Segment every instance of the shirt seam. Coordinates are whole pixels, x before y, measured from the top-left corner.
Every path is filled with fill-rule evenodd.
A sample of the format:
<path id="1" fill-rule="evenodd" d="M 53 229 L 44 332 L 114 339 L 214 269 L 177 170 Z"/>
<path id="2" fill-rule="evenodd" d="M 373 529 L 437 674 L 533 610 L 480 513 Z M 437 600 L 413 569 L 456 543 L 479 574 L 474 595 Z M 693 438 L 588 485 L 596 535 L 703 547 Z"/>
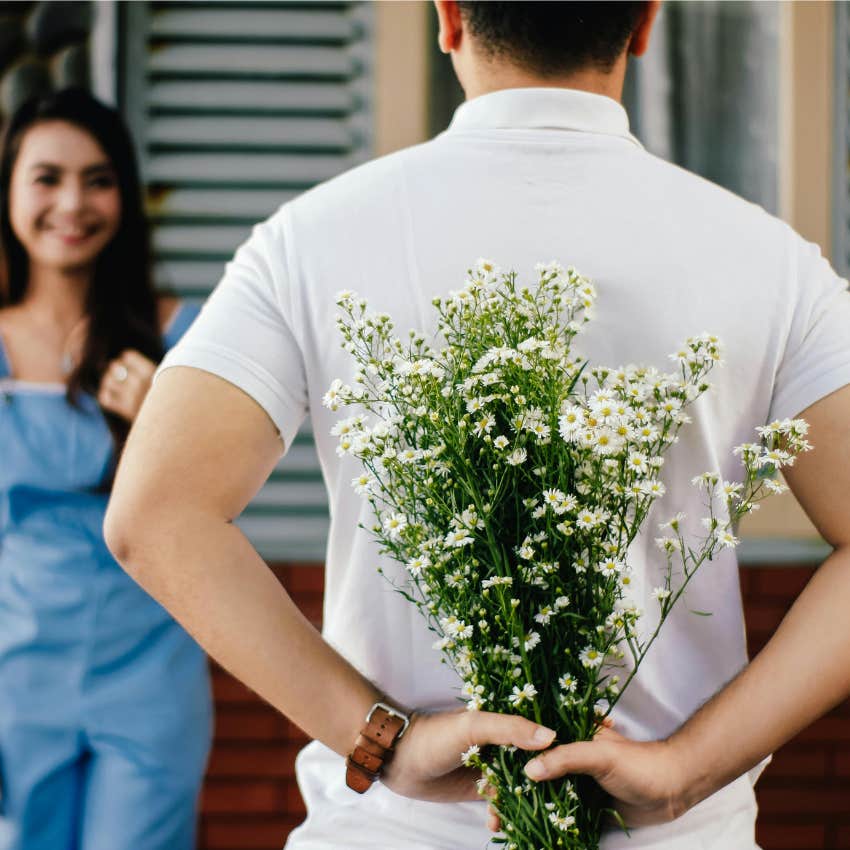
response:
<path id="1" fill-rule="evenodd" d="M 200 363 L 179 361 L 194 361 L 193 352 L 199 355 L 210 354 L 219 357 L 245 370 L 251 377 L 255 379 L 271 394 L 278 405 L 288 413 L 292 413 L 292 406 L 281 394 L 272 377 L 268 372 L 253 361 L 228 348 L 212 343 L 202 343 L 194 342 L 181 345 L 180 349 L 174 349 L 174 355 L 168 354 L 162 365 L 162 370 L 175 366 L 186 365 L 206 371 L 213 371 Z M 267 410 L 269 414 L 279 429 L 278 416 Z M 245 387 L 235 384 L 241 389 L 247 391 Z M 288 430 L 292 430 L 293 426 L 289 424 Z"/>

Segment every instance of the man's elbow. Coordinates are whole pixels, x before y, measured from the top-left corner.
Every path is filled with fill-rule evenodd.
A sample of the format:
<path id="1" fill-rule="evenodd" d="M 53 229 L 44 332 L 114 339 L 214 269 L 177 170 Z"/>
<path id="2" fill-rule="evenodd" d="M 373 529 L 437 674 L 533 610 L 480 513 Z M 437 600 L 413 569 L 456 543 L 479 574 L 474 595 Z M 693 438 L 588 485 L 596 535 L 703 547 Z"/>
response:
<path id="1" fill-rule="evenodd" d="M 121 501 L 113 498 L 108 505 L 103 524 L 103 536 L 107 547 L 118 563 L 126 570 L 132 573 L 133 554 L 136 548 L 137 540 L 134 524 L 131 518 L 131 512 Z"/>
<path id="2" fill-rule="evenodd" d="M 141 575 L 146 563 L 150 558 L 151 547 L 156 547 L 161 539 L 165 522 L 162 509 L 165 505 L 145 499 L 133 498 L 126 494 L 113 495 L 108 505 L 103 525 L 103 535 L 107 547 L 117 562 L 135 579 L 141 583 Z"/>

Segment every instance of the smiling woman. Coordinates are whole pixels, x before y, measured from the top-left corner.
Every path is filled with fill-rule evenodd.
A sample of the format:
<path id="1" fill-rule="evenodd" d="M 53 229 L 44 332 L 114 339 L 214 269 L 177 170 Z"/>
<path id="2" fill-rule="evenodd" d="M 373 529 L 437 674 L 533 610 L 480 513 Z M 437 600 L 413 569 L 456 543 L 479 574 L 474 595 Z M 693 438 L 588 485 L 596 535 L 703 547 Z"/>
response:
<path id="1" fill-rule="evenodd" d="M 118 230 L 121 214 L 121 197 L 112 165 L 93 137 L 83 129 L 63 121 L 46 121 L 31 128 L 21 143 L 10 187 L 10 224 L 28 255 L 31 273 L 52 268 L 89 276 L 97 257 Z"/>
<path id="2" fill-rule="evenodd" d="M 11 850 L 96 847 L 188 850 L 194 846 L 196 800 L 208 752 L 211 710 L 205 655 L 169 615 L 133 582 L 109 554 L 100 531 L 118 453 L 148 391 L 157 362 L 192 321 L 195 312 L 171 298 L 157 298 L 151 283 L 146 227 L 130 138 L 118 115 L 82 91 L 68 90 L 26 103 L 10 121 L 0 155 L 0 558 L 0 813 L 17 833 Z"/>

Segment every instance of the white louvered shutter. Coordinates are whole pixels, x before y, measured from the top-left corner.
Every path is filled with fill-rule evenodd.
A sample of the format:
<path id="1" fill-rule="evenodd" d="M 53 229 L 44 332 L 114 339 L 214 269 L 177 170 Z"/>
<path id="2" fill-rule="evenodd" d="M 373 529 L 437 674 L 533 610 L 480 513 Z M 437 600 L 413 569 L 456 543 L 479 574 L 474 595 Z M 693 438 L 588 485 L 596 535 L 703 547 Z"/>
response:
<path id="1" fill-rule="evenodd" d="M 120 4 L 121 106 L 137 140 L 152 226 L 157 283 L 188 299 L 201 301 L 218 282 L 225 264 L 253 226 L 295 195 L 369 158 L 372 138 L 372 10 L 367 3 L 164 3 L 136 2 Z M 262 491 L 238 522 L 263 556 L 274 561 L 323 561 L 328 524 L 327 500 L 310 431 L 306 425 Z"/>

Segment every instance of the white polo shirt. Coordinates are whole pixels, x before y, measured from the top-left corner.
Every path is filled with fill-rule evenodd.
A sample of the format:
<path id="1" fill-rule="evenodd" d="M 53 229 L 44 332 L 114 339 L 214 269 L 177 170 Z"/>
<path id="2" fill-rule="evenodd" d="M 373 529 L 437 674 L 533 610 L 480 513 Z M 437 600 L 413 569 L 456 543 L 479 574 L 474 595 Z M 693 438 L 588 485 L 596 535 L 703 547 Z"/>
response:
<path id="1" fill-rule="evenodd" d="M 596 317 L 578 346 L 594 363 L 615 366 L 636 362 L 670 370 L 668 355 L 688 336 L 708 330 L 723 340 L 725 365 L 711 376 L 715 387 L 691 408 L 693 420 L 667 458 L 663 477 L 668 489 L 629 555 L 636 572 L 635 599 L 648 612 L 658 611 L 651 594 L 666 563 L 653 544 L 658 521 L 680 510 L 688 515 L 694 540 L 701 533 L 701 497 L 689 482 L 699 472 L 718 469 L 727 480 L 741 477 L 732 447 L 754 438 L 753 426 L 797 413 L 850 381 L 850 294 L 818 250 L 761 208 L 650 154 L 630 135 L 627 114 L 615 100 L 575 90 L 544 88 L 499 91 L 462 104 L 448 130 L 432 141 L 364 165 L 306 193 L 260 224 L 236 255 L 195 324 L 161 367 L 187 365 L 215 373 L 244 390 L 268 412 L 288 446 L 305 415 L 311 415 L 333 518 L 327 550 L 324 637 L 383 691 L 403 704 L 429 708 L 457 706 L 458 680 L 440 661 L 422 617 L 376 570 L 377 565 L 401 579 L 403 569 L 378 557 L 375 543 L 357 524 L 369 525 L 368 506 L 349 486 L 359 467 L 353 457 L 338 458 L 329 431 L 338 416 L 321 407 L 321 398 L 334 378 L 350 379 L 354 365 L 342 350 L 334 322 L 336 292 L 351 288 L 394 317 L 397 329 L 435 327 L 431 298 L 462 286 L 465 270 L 483 256 L 531 281 L 535 262 L 556 259 L 592 278 L 598 287 Z M 727 551 L 702 567 L 614 714 L 620 731 L 641 740 L 667 736 L 738 672 L 747 660 L 736 555 Z M 401 799 L 379 784 L 361 798 L 344 787 L 344 760 L 314 742 L 298 758 L 298 777 L 310 814 L 288 842 L 291 850 L 481 850 L 489 841 L 482 804 L 430 804 Z M 749 780 L 745 776 L 672 824 L 606 838 L 603 848 L 752 850 L 755 806 Z"/>

